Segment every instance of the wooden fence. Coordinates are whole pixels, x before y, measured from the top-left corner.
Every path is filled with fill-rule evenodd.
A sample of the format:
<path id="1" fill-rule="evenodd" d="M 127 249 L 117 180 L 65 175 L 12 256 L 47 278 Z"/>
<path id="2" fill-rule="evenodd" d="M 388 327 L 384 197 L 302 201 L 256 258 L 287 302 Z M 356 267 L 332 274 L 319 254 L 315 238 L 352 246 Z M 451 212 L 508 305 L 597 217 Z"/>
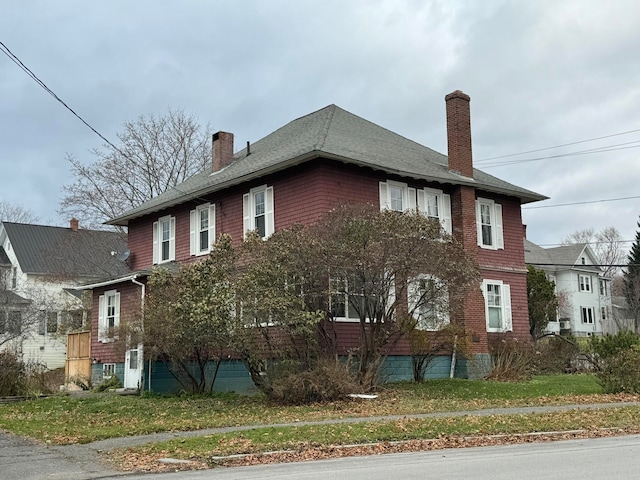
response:
<path id="1" fill-rule="evenodd" d="M 90 332 L 68 333 L 67 340 L 67 351 L 65 367 L 65 377 L 66 383 L 76 383 L 79 381 L 88 385 L 91 378 L 91 366 L 90 349 L 91 341 Z"/>

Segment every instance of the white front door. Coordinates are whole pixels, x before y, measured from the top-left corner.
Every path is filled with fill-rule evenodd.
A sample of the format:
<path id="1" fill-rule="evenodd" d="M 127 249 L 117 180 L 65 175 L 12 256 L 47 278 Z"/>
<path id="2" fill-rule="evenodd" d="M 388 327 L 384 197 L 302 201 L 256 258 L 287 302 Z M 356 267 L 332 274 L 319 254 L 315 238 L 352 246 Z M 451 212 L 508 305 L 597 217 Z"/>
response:
<path id="1" fill-rule="evenodd" d="M 136 389 L 141 387 L 142 379 L 142 345 L 139 345 L 126 351 L 125 358 L 124 388 L 134 388 Z"/>

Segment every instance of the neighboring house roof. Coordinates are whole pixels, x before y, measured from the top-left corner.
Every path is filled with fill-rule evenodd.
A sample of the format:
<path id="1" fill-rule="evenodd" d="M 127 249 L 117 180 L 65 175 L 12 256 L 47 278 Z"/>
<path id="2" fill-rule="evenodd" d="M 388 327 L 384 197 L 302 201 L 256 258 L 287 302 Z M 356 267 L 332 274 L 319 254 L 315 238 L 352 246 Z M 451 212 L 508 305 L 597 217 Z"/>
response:
<path id="1" fill-rule="evenodd" d="M 26 305 L 32 302 L 31 300 L 24 298 L 12 291 L 8 290 L 0 290 L 0 309 L 7 306 L 11 306 Z"/>
<path id="2" fill-rule="evenodd" d="M 0 246 L 0 267 L 5 266 L 11 266 L 11 262 L 4 249 L 4 247 Z"/>
<path id="3" fill-rule="evenodd" d="M 23 273 L 27 274 L 80 278 L 100 278 L 123 274 L 129 271 L 128 265 L 114 257 L 111 252 L 123 252 L 126 248 L 126 243 L 121 234 L 114 232 L 57 227 L 7 222 L 2 222 L 2 227 L 11 242 L 11 246 Z"/>
<path id="4" fill-rule="evenodd" d="M 387 173 L 445 184 L 470 185 L 490 192 L 518 197 L 524 203 L 546 199 L 547 197 L 509 183 L 474 168 L 474 178 L 469 178 L 453 172 L 448 169 L 446 156 L 333 105 L 329 106 L 292 121 L 251 145 L 249 155 L 246 148 L 236 153 L 228 166 L 216 172 L 206 171 L 192 177 L 170 190 L 108 222 L 113 225 L 127 225 L 129 220 L 148 214 L 248 181 L 321 157 L 381 170 Z"/>
<path id="5" fill-rule="evenodd" d="M 591 270 L 600 274 L 602 269 L 596 265 L 583 265 L 580 258 L 586 255 L 589 256 L 591 261 L 595 263 L 596 259 L 587 243 L 582 243 L 566 245 L 546 249 L 539 246 L 524 238 L 525 263 L 530 265 L 537 266 L 546 270 L 553 271 L 559 271 L 574 268 L 578 268 L 581 270 Z"/>

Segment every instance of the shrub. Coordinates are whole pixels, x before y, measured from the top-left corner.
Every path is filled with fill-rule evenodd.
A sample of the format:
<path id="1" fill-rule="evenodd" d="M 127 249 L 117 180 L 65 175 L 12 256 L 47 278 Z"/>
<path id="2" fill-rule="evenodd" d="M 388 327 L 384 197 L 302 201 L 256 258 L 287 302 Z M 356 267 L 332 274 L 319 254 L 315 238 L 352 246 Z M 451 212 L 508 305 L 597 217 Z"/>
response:
<path id="1" fill-rule="evenodd" d="M 283 404 L 296 404 L 294 405 L 333 401 L 344 399 L 351 393 L 358 393 L 363 389 L 356 381 L 348 363 L 341 362 L 337 359 L 322 360 L 311 370 L 287 373 L 272 379 L 269 395 L 270 400 Z"/>
<path id="2" fill-rule="evenodd" d="M 588 345 L 588 349 L 592 356 L 592 360 L 596 369 L 602 368 L 604 363 L 610 358 L 615 356 L 624 351 L 640 345 L 639 336 L 632 331 L 622 331 L 615 335 L 608 334 L 601 337 L 594 336 L 590 338 Z"/>
<path id="3" fill-rule="evenodd" d="M 637 345 L 632 347 L 622 350 L 615 354 L 608 356 L 601 364 L 599 370 L 595 373 L 605 393 L 640 393 L 640 349 Z"/>
<path id="4" fill-rule="evenodd" d="M 121 388 L 122 387 L 121 383 L 119 379 L 116 375 L 112 375 L 110 378 L 102 382 L 96 387 L 95 387 L 93 391 L 98 392 L 104 392 L 113 389 Z"/>
<path id="5" fill-rule="evenodd" d="M 537 361 L 537 372 L 543 374 L 551 374 L 575 372 L 577 369 L 577 359 L 580 352 L 580 349 L 574 339 L 557 336 L 551 336 L 541 339 L 536 343 Z"/>
<path id="6" fill-rule="evenodd" d="M 24 395 L 26 391 L 26 382 L 27 378 L 26 371 L 26 367 L 23 361 L 16 355 L 8 351 L 0 352 L 0 396 L 7 396 Z"/>
<path id="7" fill-rule="evenodd" d="M 487 378 L 500 381 L 520 381 L 528 379 L 535 373 L 539 354 L 537 355 L 535 349 L 532 344 L 518 341 L 517 339 L 505 339 L 491 347 L 490 351 L 491 357 L 491 371 Z"/>

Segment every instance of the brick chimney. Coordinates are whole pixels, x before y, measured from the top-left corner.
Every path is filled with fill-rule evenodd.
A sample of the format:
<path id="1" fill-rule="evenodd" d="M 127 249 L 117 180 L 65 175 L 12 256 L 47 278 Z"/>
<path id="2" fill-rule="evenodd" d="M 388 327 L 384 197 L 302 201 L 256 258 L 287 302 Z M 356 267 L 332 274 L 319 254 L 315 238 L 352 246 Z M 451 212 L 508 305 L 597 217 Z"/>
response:
<path id="1" fill-rule="evenodd" d="M 470 111 L 470 97 L 461 91 L 457 90 L 445 96 L 446 107 L 448 150 L 448 169 L 467 177 L 473 177 L 472 147 L 471 138 Z"/>
<path id="2" fill-rule="evenodd" d="M 74 218 L 70 219 L 70 229 L 73 231 L 78 231 L 79 223 L 78 219 Z"/>
<path id="3" fill-rule="evenodd" d="M 220 131 L 212 135 L 212 171 L 216 172 L 229 165 L 233 157 L 234 151 L 234 137 L 232 133 L 229 133 Z"/>

